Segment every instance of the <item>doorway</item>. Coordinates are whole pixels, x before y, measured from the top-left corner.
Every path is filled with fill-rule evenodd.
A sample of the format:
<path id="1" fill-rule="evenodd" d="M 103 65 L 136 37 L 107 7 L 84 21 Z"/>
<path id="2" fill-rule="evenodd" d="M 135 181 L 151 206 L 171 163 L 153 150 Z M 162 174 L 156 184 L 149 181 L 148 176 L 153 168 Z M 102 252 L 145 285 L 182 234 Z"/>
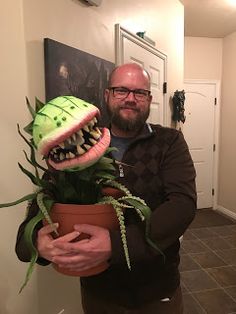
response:
<path id="1" fill-rule="evenodd" d="M 141 38 L 131 33 L 123 28 L 118 24 L 115 25 L 116 59 L 116 66 L 124 63 L 133 62 L 137 63 L 147 70 L 150 75 L 151 81 L 151 92 L 153 97 L 150 110 L 150 114 L 148 120 L 149 123 L 165 125 L 167 124 L 167 113 L 165 84 L 166 78 L 166 74 L 167 56 L 156 49 L 150 44 Z"/>
<path id="2" fill-rule="evenodd" d="M 197 208 L 216 208 L 217 204 L 217 167 L 218 163 L 219 141 L 218 137 L 219 125 L 219 112 L 220 108 L 219 97 L 219 81 L 214 81 L 187 80 L 184 85 L 185 93 L 185 112 L 186 120 L 182 127 L 183 134 L 188 144 L 195 167 L 197 175 L 196 180 L 198 199 Z"/>

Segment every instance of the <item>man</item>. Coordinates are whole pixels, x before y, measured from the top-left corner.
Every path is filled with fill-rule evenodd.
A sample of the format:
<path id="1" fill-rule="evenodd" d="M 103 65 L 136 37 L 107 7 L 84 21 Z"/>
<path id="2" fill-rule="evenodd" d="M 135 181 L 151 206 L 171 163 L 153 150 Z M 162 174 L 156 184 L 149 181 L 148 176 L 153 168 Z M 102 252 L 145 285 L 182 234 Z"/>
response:
<path id="1" fill-rule="evenodd" d="M 109 231 L 102 228 L 89 225 L 75 225 L 75 232 L 84 232 L 92 236 L 86 243 L 68 243 L 74 237 L 73 233 L 54 240 L 50 236 L 51 228 L 47 226 L 40 229 L 37 236 L 37 246 L 40 256 L 39 263 L 43 260 L 52 261 L 62 266 L 77 270 L 83 270 L 101 262 L 105 260 L 109 261 L 110 267 L 104 272 L 94 276 L 81 278 L 82 301 L 85 314 L 178 314 L 183 313 L 182 299 L 178 267 L 179 261 L 179 239 L 193 219 L 196 207 L 195 172 L 188 148 L 181 133 L 173 129 L 156 126 L 146 123 L 149 114 L 152 97 L 150 90 L 150 78 L 147 72 L 137 64 L 132 63 L 119 66 L 112 72 L 109 83 L 109 88 L 104 92 L 111 123 L 112 146 L 116 146 L 119 150 L 115 155 L 116 159 L 121 161 L 119 167 L 119 181 L 129 189 L 133 195 L 143 198 L 152 210 L 150 233 L 150 237 L 164 254 L 164 256 L 149 246 L 145 239 L 143 227 L 131 210 L 126 212 L 127 232 L 126 231 L 132 270 L 128 270 L 126 265 L 119 231 Z M 73 257 L 67 254 L 73 251 Z"/>

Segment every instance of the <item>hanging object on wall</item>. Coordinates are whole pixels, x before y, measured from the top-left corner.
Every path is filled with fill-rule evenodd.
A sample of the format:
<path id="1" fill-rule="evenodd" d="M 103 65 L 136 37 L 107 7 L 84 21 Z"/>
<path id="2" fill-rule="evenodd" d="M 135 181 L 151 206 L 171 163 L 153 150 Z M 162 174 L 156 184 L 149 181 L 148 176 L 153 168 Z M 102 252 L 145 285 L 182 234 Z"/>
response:
<path id="1" fill-rule="evenodd" d="M 184 90 L 180 91 L 176 90 L 174 94 L 172 99 L 173 107 L 173 115 L 172 117 L 173 121 L 177 122 L 181 122 L 184 123 L 186 119 L 186 117 L 184 114 L 185 109 L 184 108 L 185 96 L 185 92 Z"/>
<path id="2" fill-rule="evenodd" d="M 137 32 L 136 35 L 148 42 L 150 44 L 154 46 L 156 45 L 155 41 L 152 40 L 152 39 L 145 35 L 145 32 Z"/>
<path id="3" fill-rule="evenodd" d="M 111 72 L 114 68 L 115 64 L 109 61 L 75 48 L 56 41 L 49 38 L 44 38 L 45 64 L 45 76 L 46 98 L 47 103 L 50 100 L 62 95 L 71 95 L 93 104 L 97 105 L 102 113 L 100 120 L 101 124 L 106 125 L 110 122 L 104 97 L 104 90 L 107 86 L 108 82 L 108 78 Z"/>
<path id="4" fill-rule="evenodd" d="M 83 2 L 85 2 L 92 6 L 99 6 L 101 4 L 102 0 L 83 0 Z"/>

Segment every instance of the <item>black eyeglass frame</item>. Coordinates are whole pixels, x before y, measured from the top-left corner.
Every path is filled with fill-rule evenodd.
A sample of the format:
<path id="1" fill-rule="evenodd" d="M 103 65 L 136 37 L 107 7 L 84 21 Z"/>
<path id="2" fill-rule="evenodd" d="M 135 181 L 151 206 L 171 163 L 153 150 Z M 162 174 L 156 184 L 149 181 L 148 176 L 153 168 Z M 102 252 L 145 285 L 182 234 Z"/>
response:
<path id="1" fill-rule="evenodd" d="M 147 100 L 150 95 L 151 95 L 151 91 L 150 90 L 142 89 L 134 89 L 132 90 L 128 88 L 121 86 L 116 86 L 114 87 L 109 87 L 108 90 L 111 90 L 113 94 L 113 96 L 117 99 L 122 99 L 122 100 L 128 97 L 131 92 L 133 93 L 134 97 L 137 101 L 142 101 Z M 123 89 L 124 92 L 128 92 L 126 93 L 128 94 L 120 97 L 115 96 L 115 89 Z M 143 93 L 144 94 L 140 93 L 139 96 L 143 96 L 143 98 L 137 98 L 137 93 L 139 92 L 145 92 Z M 148 94 L 145 94 L 146 93 Z"/>

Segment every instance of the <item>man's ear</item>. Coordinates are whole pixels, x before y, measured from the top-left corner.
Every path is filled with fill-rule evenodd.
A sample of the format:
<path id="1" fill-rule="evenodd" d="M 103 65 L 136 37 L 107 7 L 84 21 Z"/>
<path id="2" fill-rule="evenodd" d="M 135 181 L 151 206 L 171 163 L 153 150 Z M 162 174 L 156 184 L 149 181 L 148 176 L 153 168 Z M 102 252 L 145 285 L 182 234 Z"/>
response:
<path id="1" fill-rule="evenodd" d="M 150 104 L 151 104 L 153 97 L 151 94 L 149 97 L 149 100 Z"/>
<path id="2" fill-rule="evenodd" d="M 104 93 L 104 97 L 106 104 L 108 102 L 109 92 L 110 92 L 109 89 L 105 89 Z"/>

